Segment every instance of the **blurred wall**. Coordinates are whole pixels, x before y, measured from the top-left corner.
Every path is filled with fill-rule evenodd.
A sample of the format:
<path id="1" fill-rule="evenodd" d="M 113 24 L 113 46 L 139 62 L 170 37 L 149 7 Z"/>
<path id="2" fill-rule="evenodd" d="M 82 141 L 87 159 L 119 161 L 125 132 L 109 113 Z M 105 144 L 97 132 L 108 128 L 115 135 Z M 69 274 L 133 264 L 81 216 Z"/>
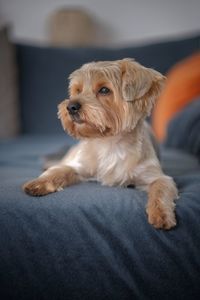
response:
<path id="1" fill-rule="evenodd" d="M 118 45 L 136 43 L 145 40 L 154 40 L 161 37 L 174 36 L 200 30 L 200 0 L 0 0 L 0 22 L 5 21 L 11 22 L 13 25 L 12 37 L 16 40 L 28 40 L 32 43 L 44 43 L 48 42 L 48 19 L 54 10 L 63 7 L 82 7 L 91 15 L 98 24 L 100 29 L 99 36 L 97 44 L 112 45 Z"/>

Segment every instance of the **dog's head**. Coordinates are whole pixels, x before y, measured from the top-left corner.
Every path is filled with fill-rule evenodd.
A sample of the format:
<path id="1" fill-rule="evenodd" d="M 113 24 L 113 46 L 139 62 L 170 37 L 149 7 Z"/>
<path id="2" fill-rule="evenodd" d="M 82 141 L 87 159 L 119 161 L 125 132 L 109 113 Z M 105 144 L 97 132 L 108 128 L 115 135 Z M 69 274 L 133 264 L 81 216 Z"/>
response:
<path id="1" fill-rule="evenodd" d="M 70 134 L 78 138 L 91 137 L 98 137 L 115 135 L 121 132 L 133 130 L 140 120 L 142 120 L 150 114 L 156 99 L 158 97 L 163 85 L 165 77 L 155 70 L 143 67 L 138 63 L 131 59 L 123 59 L 123 60 L 99 62 L 94 62 L 83 65 L 81 68 L 73 72 L 70 76 L 69 92 L 70 96 L 69 100 L 64 100 L 59 106 L 59 110 L 58 114 L 65 130 Z"/>

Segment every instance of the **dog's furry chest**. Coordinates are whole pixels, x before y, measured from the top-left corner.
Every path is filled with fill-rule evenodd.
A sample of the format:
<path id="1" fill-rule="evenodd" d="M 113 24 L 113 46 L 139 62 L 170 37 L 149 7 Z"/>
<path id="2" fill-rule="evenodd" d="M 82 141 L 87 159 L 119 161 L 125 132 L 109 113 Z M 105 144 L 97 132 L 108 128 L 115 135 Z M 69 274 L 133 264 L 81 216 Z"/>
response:
<path id="1" fill-rule="evenodd" d="M 104 185 L 112 186 L 115 185 L 120 185 L 125 186 L 131 183 L 134 175 L 134 170 L 138 163 L 141 157 L 141 144 L 138 140 L 135 144 L 133 139 L 127 138 L 114 137 L 112 138 L 103 140 L 103 139 L 96 140 L 92 141 L 83 141 L 73 148 L 64 160 L 64 164 L 72 167 L 81 175 L 84 180 L 96 180 L 100 182 Z"/>
<path id="2" fill-rule="evenodd" d="M 126 185 L 129 179 L 130 175 L 129 173 L 131 168 L 133 167 L 134 162 L 134 158 L 131 154 L 131 151 L 123 144 L 118 143 L 120 144 L 116 145 L 110 145 L 106 147 L 105 146 L 101 147 L 100 148 L 97 154 L 97 161 L 98 159 L 96 174 L 96 179 L 102 183 L 104 185 Z"/>

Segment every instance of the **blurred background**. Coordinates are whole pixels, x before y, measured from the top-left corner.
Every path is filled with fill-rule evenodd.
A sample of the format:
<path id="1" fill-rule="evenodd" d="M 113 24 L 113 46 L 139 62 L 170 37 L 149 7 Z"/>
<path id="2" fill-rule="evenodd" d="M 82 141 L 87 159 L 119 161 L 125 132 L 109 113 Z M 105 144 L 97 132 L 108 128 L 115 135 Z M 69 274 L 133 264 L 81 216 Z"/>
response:
<path id="1" fill-rule="evenodd" d="M 84 63 L 95 60 L 113 60 L 128 57 L 134 58 L 146 66 L 154 68 L 166 75 L 174 64 L 199 50 L 200 41 L 199 37 L 200 29 L 200 0 L 194 0 L 103 0 L 0 0 L 0 137 L 12 137 L 22 133 L 31 134 L 61 133 L 61 127 L 56 115 L 57 106 L 60 101 L 67 97 L 67 79 L 70 73 Z M 192 68 L 199 77 L 198 68 L 199 57 Z M 165 108 L 161 115 L 157 127 L 161 128 L 161 123 L 164 119 Z M 198 92 L 190 94 L 189 99 L 196 97 Z M 166 103 L 172 103 L 174 95 L 170 98 Z M 180 87 L 186 87 L 186 83 L 181 83 Z M 164 137 L 163 131 L 158 137 Z M 189 72 L 181 72 L 181 74 L 189 74 Z M 196 86 L 200 86 L 198 81 Z"/>
<path id="2" fill-rule="evenodd" d="M 157 39 L 186 34 L 200 29 L 200 0 L 194 0 L 127 0 L 55 0 L 0 0 L 0 21 L 12 25 L 12 38 L 16 41 L 24 41 L 32 43 L 50 44 L 55 37 L 55 26 L 59 30 L 63 30 L 61 26 L 65 26 L 65 38 L 70 45 L 70 36 L 66 29 L 72 31 L 73 37 L 72 44 L 75 44 L 75 34 L 80 41 L 80 44 L 91 44 L 105 46 L 127 45 L 149 41 Z M 85 36 L 90 32 L 90 38 Z"/>

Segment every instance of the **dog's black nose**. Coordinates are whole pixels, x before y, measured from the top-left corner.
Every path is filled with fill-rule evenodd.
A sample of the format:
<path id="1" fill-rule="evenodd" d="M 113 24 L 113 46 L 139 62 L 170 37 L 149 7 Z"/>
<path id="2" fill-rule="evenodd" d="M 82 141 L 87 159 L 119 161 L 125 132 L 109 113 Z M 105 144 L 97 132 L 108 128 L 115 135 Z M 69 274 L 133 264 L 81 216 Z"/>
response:
<path id="1" fill-rule="evenodd" d="M 78 102 L 72 102 L 68 104 L 67 109 L 69 112 L 69 114 L 73 115 L 77 113 L 80 109 L 81 108 L 81 104 Z"/>

